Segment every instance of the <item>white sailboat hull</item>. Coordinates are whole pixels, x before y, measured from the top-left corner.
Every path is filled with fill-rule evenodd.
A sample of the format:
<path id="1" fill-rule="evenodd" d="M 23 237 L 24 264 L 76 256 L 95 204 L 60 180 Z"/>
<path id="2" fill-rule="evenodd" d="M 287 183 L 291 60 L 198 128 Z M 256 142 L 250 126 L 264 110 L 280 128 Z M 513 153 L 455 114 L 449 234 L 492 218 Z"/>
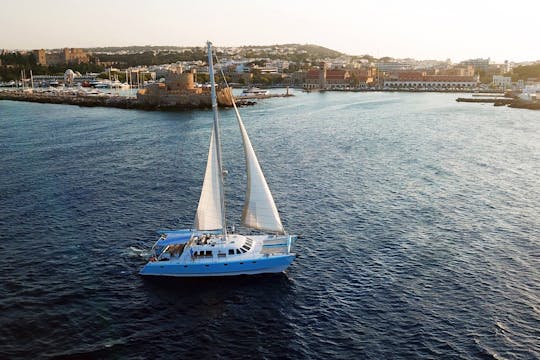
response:
<path id="1" fill-rule="evenodd" d="M 263 257 L 252 260 L 248 260 L 228 262 L 212 262 L 188 263 L 180 261 L 160 261 L 150 262 L 140 271 L 140 275 L 155 276 L 190 277 L 204 277 L 227 276 L 250 275 L 274 273 L 280 273 L 286 270 L 295 258 L 295 254 L 287 254 L 289 255 Z"/>

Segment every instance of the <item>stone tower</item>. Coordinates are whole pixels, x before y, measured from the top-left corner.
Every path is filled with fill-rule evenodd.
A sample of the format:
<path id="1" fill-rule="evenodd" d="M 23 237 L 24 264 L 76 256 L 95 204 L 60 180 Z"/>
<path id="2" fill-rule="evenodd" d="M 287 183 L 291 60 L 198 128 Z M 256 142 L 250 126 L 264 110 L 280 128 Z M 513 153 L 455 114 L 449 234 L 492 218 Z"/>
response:
<path id="1" fill-rule="evenodd" d="M 321 89 L 325 89 L 326 87 L 326 80 L 327 70 L 327 66 L 325 62 L 321 62 L 319 68 L 320 68 L 319 75 L 319 88 Z"/>

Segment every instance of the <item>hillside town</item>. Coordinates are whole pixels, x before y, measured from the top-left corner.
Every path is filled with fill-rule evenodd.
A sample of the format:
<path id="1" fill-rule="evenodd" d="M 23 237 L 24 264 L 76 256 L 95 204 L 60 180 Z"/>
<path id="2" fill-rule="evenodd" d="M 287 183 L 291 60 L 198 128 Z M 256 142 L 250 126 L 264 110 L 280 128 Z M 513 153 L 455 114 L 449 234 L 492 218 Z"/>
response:
<path id="1" fill-rule="evenodd" d="M 314 45 L 289 45 L 246 47 L 218 47 L 216 68 L 224 74 L 231 85 L 238 87 L 252 86 L 265 87 L 292 87 L 310 91 L 367 91 L 371 90 L 388 91 L 506 91 L 511 90 L 522 93 L 523 98 L 535 100 L 540 89 L 540 62 L 516 63 L 507 61 L 496 63 L 487 58 L 471 59 L 454 63 L 449 59 L 444 61 L 432 60 L 398 59 L 387 57 L 376 59 L 369 55 L 352 56 Z M 131 87 L 142 88 L 153 83 L 163 83 L 174 74 L 190 73 L 195 84 L 204 84 L 208 78 L 208 68 L 201 48 L 174 47 L 129 47 L 125 48 L 99 48 L 91 49 L 69 48 L 50 50 L 41 49 L 29 50 L 0 50 L 0 85 L 14 87 L 80 86 L 87 87 Z"/>

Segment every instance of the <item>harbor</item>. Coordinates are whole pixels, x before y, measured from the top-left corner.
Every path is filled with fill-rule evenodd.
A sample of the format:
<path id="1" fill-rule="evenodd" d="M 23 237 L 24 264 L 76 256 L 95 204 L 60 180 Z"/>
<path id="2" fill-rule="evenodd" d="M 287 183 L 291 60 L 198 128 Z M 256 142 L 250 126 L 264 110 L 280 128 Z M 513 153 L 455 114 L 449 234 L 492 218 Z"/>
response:
<path id="1" fill-rule="evenodd" d="M 127 96 L 112 92 L 89 92 L 73 90 L 42 91 L 30 90 L 9 90 L 0 91 L 0 100 L 23 101 L 28 102 L 58 104 L 73 105 L 84 107 L 105 107 L 127 109 L 152 110 L 181 110 L 204 109 L 211 108 L 210 99 L 210 95 L 202 96 L 191 96 L 178 97 L 184 101 L 175 103 L 165 102 L 150 102 L 142 101 L 134 96 Z M 292 94 L 268 94 L 264 95 L 242 96 L 234 97 L 238 106 L 248 106 L 256 104 L 256 100 L 269 99 L 269 98 L 293 96 Z M 219 102 L 222 107 L 230 107 L 231 103 L 223 98 Z"/>
<path id="2" fill-rule="evenodd" d="M 535 293 L 529 285 L 538 283 L 537 255 L 540 224 L 537 177 L 540 124 L 535 112 L 458 103 L 455 94 L 390 92 L 338 92 L 312 93 L 296 92 L 294 97 L 264 100 L 242 112 L 276 202 L 290 232 L 303 234 L 296 244 L 302 256 L 292 263 L 284 275 L 219 280 L 163 281 L 141 278 L 137 272 L 147 263 L 141 251 L 150 249 L 155 229 L 167 229 L 193 219 L 202 186 L 210 133 L 210 111 L 120 111 L 110 108 L 89 108 L 6 101 L 0 103 L 3 164 L 1 205 L 4 237 L 10 241 L 10 260 L 1 264 L 7 287 L 2 302 L 7 310 L 2 319 L 4 359 L 27 359 L 39 354 L 68 358 L 105 358 L 156 357 L 156 349 L 170 357 L 187 358 L 213 344 L 202 357 L 235 356 L 230 347 L 239 339 L 256 339 L 270 350 L 261 356 L 287 353 L 293 340 L 297 359 L 315 359 L 328 348 L 324 338 L 337 342 L 335 357 L 385 359 L 416 351 L 415 338 L 420 331 L 425 346 L 435 348 L 440 358 L 451 358 L 458 350 L 464 359 L 475 359 L 487 348 L 509 360 L 517 351 L 536 357 L 537 337 L 514 336 L 512 344 L 492 335 L 498 315 L 505 314 L 500 326 L 512 326 L 516 333 L 525 333 L 538 324 L 530 315 Z M 230 179 L 244 172 L 241 141 L 227 139 L 227 154 L 229 194 L 242 194 L 246 186 Z M 238 128 L 233 110 L 222 112 L 223 134 L 234 136 Z M 229 219 L 241 218 L 242 201 L 229 209 Z M 390 346 L 380 349 L 379 332 L 364 329 L 380 329 Z M 423 319 L 417 330 L 410 331 L 413 319 Z M 233 351 L 247 351 L 247 340 Z M 315 326 L 321 335 L 310 335 Z M 23 236 L 31 228 L 35 235 Z"/>
<path id="3" fill-rule="evenodd" d="M 211 108 L 210 88 L 204 84 L 199 84 L 195 82 L 194 72 L 183 72 L 181 68 L 177 68 L 166 73 L 163 81 L 149 83 L 142 88 L 133 89 L 129 86 L 101 88 L 97 86 L 93 88 L 78 86 L 10 88 L 0 89 L 0 100 L 24 101 L 42 103 L 74 105 L 86 107 L 106 107 L 126 109 L 155 110 L 186 110 Z M 258 100 L 276 97 L 293 96 L 287 87 L 285 93 L 272 93 L 268 90 L 249 87 L 234 97 L 238 106 L 254 105 Z M 231 107 L 233 92 L 231 87 L 222 86 L 217 88 L 216 93 L 219 106 L 224 107 Z"/>
<path id="4" fill-rule="evenodd" d="M 125 109 L 177 111 L 199 109 L 207 109 L 211 108 L 209 93 L 177 95 L 175 101 L 165 97 L 156 97 L 151 101 L 132 92 L 88 90 L 67 88 L 65 89 L 0 89 L 0 100 L 18 101 L 40 103 L 74 105 L 82 107 L 104 107 Z M 509 97 L 502 94 L 475 94 L 470 97 L 457 97 L 456 102 L 475 103 L 487 103 L 496 106 L 507 106 L 513 108 L 518 108 L 534 110 L 540 110 L 540 103 L 536 101 L 528 101 L 515 97 Z M 237 106 L 247 106 L 254 105 L 260 100 L 272 98 L 295 96 L 288 90 L 284 93 L 244 94 L 234 95 Z M 230 94 L 226 95 L 224 91 L 218 98 L 220 107 L 231 107 Z M 368 91 L 372 94 L 376 91 Z"/>
<path id="5" fill-rule="evenodd" d="M 106 107 L 128 109 L 139 109 L 150 110 L 157 109 L 157 107 L 146 105 L 139 103 L 135 97 L 121 96 L 116 94 L 112 94 L 101 92 L 90 93 L 81 91 L 43 91 L 21 90 L 5 90 L 0 92 L 0 100 L 5 100 L 31 102 L 41 103 L 58 104 L 74 105 L 86 107 Z"/>

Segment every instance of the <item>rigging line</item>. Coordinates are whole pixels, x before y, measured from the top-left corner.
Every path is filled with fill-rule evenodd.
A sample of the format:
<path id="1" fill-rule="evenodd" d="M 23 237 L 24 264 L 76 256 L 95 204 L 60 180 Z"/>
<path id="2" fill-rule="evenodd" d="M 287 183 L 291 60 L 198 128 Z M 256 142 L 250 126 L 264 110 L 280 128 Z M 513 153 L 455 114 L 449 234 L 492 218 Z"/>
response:
<path id="1" fill-rule="evenodd" d="M 230 87 L 225 76 L 221 62 L 218 57 L 217 54 L 217 49 L 214 48 L 215 54 L 216 62 L 220 64 L 220 72 L 222 76 L 225 83 L 225 85 L 228 89 Z M 232 87 L 230 92 L 231 96 L 231 100 L 237 117 L 240 118 L 240 115 L 238 111 L 234 97 L 232 91 Z"/>

